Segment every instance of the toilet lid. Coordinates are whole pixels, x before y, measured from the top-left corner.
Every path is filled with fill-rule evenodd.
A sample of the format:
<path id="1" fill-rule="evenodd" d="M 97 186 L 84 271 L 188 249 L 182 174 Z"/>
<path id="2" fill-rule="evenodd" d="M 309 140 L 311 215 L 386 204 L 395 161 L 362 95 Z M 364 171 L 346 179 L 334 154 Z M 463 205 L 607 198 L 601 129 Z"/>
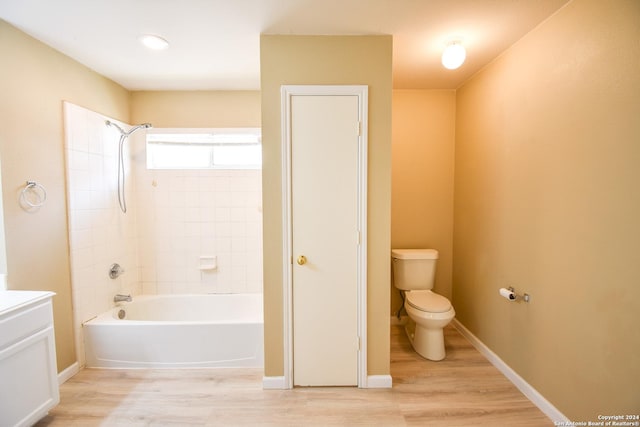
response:
<path id="1" fill-rule="evenodd" d="M 446 298 L 431 291 L 412 291 L 406 293 L 406 300 L 410 305 L 418 310 L 434 313 L 440 313 L 445 312 L 451 309 L 450 301 Z"/>

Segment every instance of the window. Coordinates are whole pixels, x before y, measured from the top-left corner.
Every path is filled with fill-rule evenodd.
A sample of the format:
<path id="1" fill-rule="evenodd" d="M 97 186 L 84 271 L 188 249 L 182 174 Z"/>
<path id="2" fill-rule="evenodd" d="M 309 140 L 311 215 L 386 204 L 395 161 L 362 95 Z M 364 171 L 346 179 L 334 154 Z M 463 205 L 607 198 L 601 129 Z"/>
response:
<path id="1" fill-rule="evenodd" d="M 166 129 L 152 128 L 147 131 L 146 140 L 147 169 L 260 169 L 262 164 L 261 149 L 261 133 L 259 128 L 205 129 Z"/>

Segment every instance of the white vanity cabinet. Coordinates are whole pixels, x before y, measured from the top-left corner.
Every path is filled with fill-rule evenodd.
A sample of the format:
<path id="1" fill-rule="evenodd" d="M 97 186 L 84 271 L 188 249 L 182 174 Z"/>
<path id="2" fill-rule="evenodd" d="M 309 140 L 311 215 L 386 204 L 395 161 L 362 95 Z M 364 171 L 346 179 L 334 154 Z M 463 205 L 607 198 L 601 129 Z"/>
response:
<path id="1" fill-rule="evenodd" d="M 0 426 L 32 426 L 60 401 L 55 352 L 52 307 L 52 292 L 27 291 L 0 291 Z"/>

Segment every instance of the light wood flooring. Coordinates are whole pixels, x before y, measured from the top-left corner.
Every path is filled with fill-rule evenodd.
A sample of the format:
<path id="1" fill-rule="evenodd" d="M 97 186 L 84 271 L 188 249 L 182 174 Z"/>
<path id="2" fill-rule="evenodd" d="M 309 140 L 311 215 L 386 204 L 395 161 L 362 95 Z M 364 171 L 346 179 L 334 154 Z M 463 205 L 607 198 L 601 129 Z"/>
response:
<path id="1" fill-rule="evenodd" d="M 36 426 L 344 426 L 554 426 L 552 422 L 523 395 L 464 338 L 451 325 L 445 329 L 446 359 L 437 363 L 425 360 L 414 352 L 401 326 L 392 326 L 391 347 L 391 372 L 393 379 L 393 389 L 364 389 L 335 387 L 319 388 L 298 388 L 291 390 L 262 390 L 262 369 L 119 370 L 84 369 L 61 386 L 61 403 Z"/>

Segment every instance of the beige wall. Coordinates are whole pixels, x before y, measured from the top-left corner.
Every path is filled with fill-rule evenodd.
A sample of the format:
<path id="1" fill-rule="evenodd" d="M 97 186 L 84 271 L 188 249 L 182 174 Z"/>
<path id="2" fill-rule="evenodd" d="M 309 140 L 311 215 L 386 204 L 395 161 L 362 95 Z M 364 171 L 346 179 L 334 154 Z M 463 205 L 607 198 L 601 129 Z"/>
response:
<path id="1" fill-rule="evenodd" d="M 131 124 L 150 122 L 156 127 L 179 127 L 183 128 L 224 127 L 260 127 L 261 114 L 260 116 L 261 100 L 259 91 L 137 91 L 131 93 Z"/>
<path id="2" fill-rule="evenodd" d="M 0 154 L 2 165 L 2 187 L 5 221 L 9 288 L 20 290 L 49 290 L 57 293 L 54 299 L 54 318 L 58 369 L 63 370 L 75 362 L 72 316 L 65 180 L 63 100 L 67 100 L 118 119 L 129 121 L 129 94 L 125 89 L 21 32 L 0 19 L 0 54 L 3 58 L 0 70 Z M 36 180 L 46 188 L 48 195 L 47 204 L 37 211 L 29 213 L 21 209 L 18 203 L 18 195 L 27 180 Z"/>
<path id="3" fill-rule="evenodd" d="M 433 248 L 439 251 L 435 285 L 435 291 L 451 299 L 451 285 L 453 245 L 453 198 L 455 130 L 455 90 L 393 90 L 392 162 L 391 248 Z M 398 291 L 392 287 L 391 313 L 395 315 L 402 304 Z"/>
<path id="4" fill-rule="evenodd" d="M 636 0 L 575 0 L 534 30 L 457 91 L 453 300 L 458 319 L 570 419 L 578 421 L 597 420 L 598 415 L 637 414 L 640 403 L 640 317 L 640 114 L 640 3 Z M 498 296 L 498 288 L 511 285 L 532 295 L 531 303 L 510 303 Z"/>
<path id="5" fill-rule="evenodd" d="M 369 109 L 368 280 L 368 369 L 370 375 L 389 374 L 389 270 L 390 226 L 391 85 L 391 66 L 392 40 L 390 36 L 261 36 L 261 72 L 263 151 L 264 248 L 265 348 L 265 376 L 283 376 L 282 236 L 281 187 L 280 86 L 284 84 L 364 84 L 369 86 Z"/>

